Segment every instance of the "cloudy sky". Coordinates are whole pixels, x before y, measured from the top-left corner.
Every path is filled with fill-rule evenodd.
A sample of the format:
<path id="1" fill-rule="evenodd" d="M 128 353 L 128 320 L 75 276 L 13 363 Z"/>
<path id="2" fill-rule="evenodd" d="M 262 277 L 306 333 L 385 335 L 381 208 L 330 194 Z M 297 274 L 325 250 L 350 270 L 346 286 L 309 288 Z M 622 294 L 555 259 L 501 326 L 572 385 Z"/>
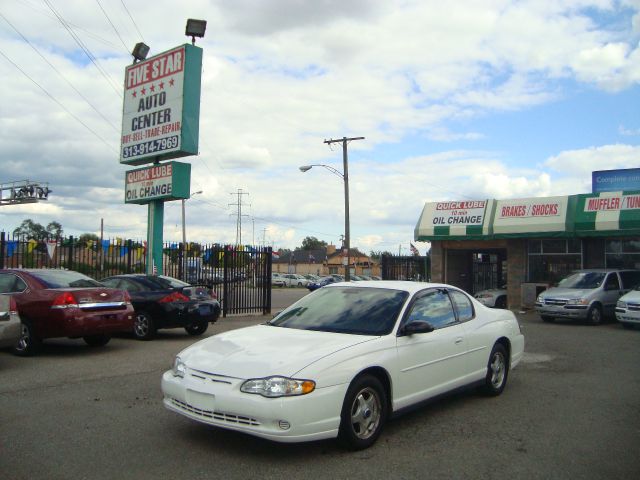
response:
<path id="1" fill-rule="evenodd" d="M 98 233 L 103 218 L 106 236 L 145 238 L 147 207 L 123 204 L 125 167 L 119 163 L 124 71 L 134 44 L 144 40 L 153 56 L 188 41 L 183 35 L 187 17 L 208 20 L 206 36 L 196 42 L 204 51 L 199 155 L 183 158 L 192 164 L 192 191 L 204 192 L 187 201 L 187 228 L 190 241 L 236 242 L 237 192 L 242 188 L 242 241 L 292 248 L 308 235 L 336 244 L 344 230 L 343 183 L 322 167 L 301 174 L 300 164 L 327 164 L 342 171 L 342 149 L 322 142 L 330 138 L 366 137 L 349 144 L 352 245 L 366 252 L 384 250 L 407 253 L 415 225 L 426 201 L 565 195 L 590 191 L 592 170 L 640 167 L 640 0 L 436 0 L 188 0 L 184 2 L 127 0 L 1 0 L 0 5 L 0 183 L 26 179 L 48 183 L 53 191 L 48 202 L 0 208 L 0 230 L 11 231 L 27 217 L 43 224 L 58 220 L 67 234 Z M 165 206 L 165 240 L 181 240 L 180 201 Z"/>

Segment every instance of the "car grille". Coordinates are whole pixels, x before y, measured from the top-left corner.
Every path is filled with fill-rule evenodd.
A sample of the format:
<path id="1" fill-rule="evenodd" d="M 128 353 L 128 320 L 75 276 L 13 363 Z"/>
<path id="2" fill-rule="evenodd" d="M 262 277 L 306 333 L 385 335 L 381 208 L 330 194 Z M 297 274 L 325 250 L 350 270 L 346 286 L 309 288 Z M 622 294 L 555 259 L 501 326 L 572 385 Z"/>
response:
<path id="1" fill-rule="evenodd" d="M 261 424 L 255 419 L 250 417 L 234 414 L 200 409 L 179 400 L 172 398 L 171 401 L 172 405 L 181 410 L 186 412 L 203 418 L 215 420 L 230 424 L 252 426 L 258 426 Z"/>
<path id="2" fill-rule="evenodd" d="M 640 304 L 635 304 L 627 303 L 627 309 L 630 311 L 640 311 Z"/>
<path id="3" fill-rule="evenodd" d="M 212 382 L 225 384 L 232 385 L 235 378 L 226 376 L 213 374 L 203 371 L 193 369 L 189 369 L 189 374 L 193 377 L 202 380 L 208 380 Z"/>
<path id="4" fill-rule="evenodd" d="M 544 302 L 545 305 L 558 306 L 563 306 L 567 304 L 567 300 L 559 299 L 545 299 Z"/>

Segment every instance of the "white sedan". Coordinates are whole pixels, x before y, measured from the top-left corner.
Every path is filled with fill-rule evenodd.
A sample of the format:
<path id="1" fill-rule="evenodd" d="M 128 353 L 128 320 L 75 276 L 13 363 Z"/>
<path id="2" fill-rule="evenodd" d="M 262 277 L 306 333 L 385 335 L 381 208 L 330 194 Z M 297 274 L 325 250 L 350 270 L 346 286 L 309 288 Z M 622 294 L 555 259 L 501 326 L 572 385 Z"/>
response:
<path id="1" fill-rule="evenodd" d="M 521 361 L 524 349 L 524 338 L 514 314 L 509 310 L 490 310 L 459 289 L 447 285 L 396 281 L 365 281 L 331 284 L 306 296 L 264 324 L 222 333 L 194 344 L 178 354 L 171 369 L 163 374 L 162 389 L 166 408 L 199 422 L 238 431 L 281 442 L 302 442 L 336 437 L 347 447 L 353 449 L 367 448 L 375 442 L 388 418 L 408 407 L 463 386 L 480 386 L 489 395 L 499 395 L 506 386 L 509 371 Z"/>

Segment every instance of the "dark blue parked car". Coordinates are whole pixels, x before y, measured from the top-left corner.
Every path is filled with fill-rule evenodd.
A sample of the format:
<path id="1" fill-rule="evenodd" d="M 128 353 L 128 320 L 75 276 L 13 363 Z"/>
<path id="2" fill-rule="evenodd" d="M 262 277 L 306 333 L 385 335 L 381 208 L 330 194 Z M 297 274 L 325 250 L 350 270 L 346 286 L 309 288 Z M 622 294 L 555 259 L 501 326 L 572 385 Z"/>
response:
<path id="1" fill-rule="evenodd" d="M 307 286 L 307 288 L 311 291 L 313 291 L 331 283 L 335 283 L 340 281 L 342 281 L 332 276 L 329 276 L 321 278 L 318 281 L 314 282 L 310 282 Z"/>

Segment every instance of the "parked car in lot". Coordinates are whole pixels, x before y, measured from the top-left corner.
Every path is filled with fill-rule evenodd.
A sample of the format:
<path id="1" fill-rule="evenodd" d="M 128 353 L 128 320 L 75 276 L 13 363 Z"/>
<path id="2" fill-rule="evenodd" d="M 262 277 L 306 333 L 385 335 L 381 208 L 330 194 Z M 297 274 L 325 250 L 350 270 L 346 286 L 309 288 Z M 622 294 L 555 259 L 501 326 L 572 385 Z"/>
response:
<path id="1" fill-rule="evenodd" d="M 631 329 L 636 325 L 640 325 L 640 287 L 636 287 L 635 289 L 622 296 L 618 301 L 616 305 L 615 312 L 616 319 L 621 323 L 624 328 Z"/>
<path id="2" fill-rule="evenodd" d="M 313 291 L 323 287 L 329 284 L 340 282 L 335 277 L 331 276 L 326 276 L 328 277 L 323 277 L 319 279 L 320 280 L 314 282 L 310 282 L 307 286 L 307 288 L 311 291 Z"/>
<path id="3" fill-rule="evenodd" d="M 271 285 L 273 286 L 280 287 L 284 287 L 286 286 L 286 282 L 282 276 L 281 274 L 277 273 L 273 272 L 275 273 L 272 273 L 271 281 Z"/>
<path id="4" fill-rule="evenodd" d="M 108 343 L 113 333 L 132 330 L 134 322 L 134 311 L 128 294 L 121 290 L 106 287 L 100 283 L 78 272 L 52 269 L 0 269 L 0 293 L 13 295 L 22 322 L 20 340 L 14 345 L 14 353 L 21 355 L 33 355 L 38 351 L 44 339 L 59 337 L 83 338 L 89 346 L 102 346 Z"/>
<path id="5" fill-rule="evenodd" d="M 10 295 L 0 295 L 0 348 L 3 348 L 13 346 L 17 343 L 21 336 L 21 320 L 18 314 L 15 299 Z"/>
<path id="6" fill-rule="evenodd" d="M 196 421 L 281 442 L 303 442 L 336 437 L 350 449 L 365 449 L 376 441 L 390 415 L 450 391 L 469 386 L 480 386 L 487 395 L 499 395 L 505 387 L 510 370 L 517 366 L 523 356 L 524 339 L 513 311 L 488 309 L 460 289 L 447 285 L 412 282 L 363 282 L 328 285 L 306 296 L 264 324 L 222 333 L 194 344 L 177 355 L 172 369 L 163 374 L 162 383 L 165 407 Z"/>
<path id="7" fill-rule="evenodd" d="M 507 308 L 507 292 L 505 288 L 497 288 L 495 289 L 488 289 L 477 292 L 474 295 L 474 299 L 475 298 L 486 306 L 492 308 Z"/>
<path id="8" fill-rule="evenodd" d="M 187 333 L 194 336 L 201 335 L 207 330 L 209 323 L 213 323 L 218 319 L 221 310 L 220 305 L 212 291 L 204 286 L 194 286 L 171 277 L 159 275 L 129 274 L 108 277 L 100 281 L 105 285 L 127 291 L 130 296 L 135 312 L 135 322 L 132 329 L 135 337 L 141 340 L 148 340 L 154 338 L 158 329 L 171 328 L 184 328 Z"/>
<path id="9" fill-rule="evenodd" d="M 559 282 L 557 286 L 544 291 L 536 298 L 535 309 L 544 321 L 551 321 L 555 318 L 567 318 L 587 321 L 592 324 L 600 324 L 605 317 L 614 317 L 616 304 L 619 298 L 624 294 L 640 283 L 640 270 L 594 269 L 576 271 Z"/>
<path id="10" fill-rule="evenodd" d="M 306 287 L 310 281 L 303 276 L 298 274 L 282 274 L 281 277 L 285 282 L 285 286 L 292 287 Z"/>

